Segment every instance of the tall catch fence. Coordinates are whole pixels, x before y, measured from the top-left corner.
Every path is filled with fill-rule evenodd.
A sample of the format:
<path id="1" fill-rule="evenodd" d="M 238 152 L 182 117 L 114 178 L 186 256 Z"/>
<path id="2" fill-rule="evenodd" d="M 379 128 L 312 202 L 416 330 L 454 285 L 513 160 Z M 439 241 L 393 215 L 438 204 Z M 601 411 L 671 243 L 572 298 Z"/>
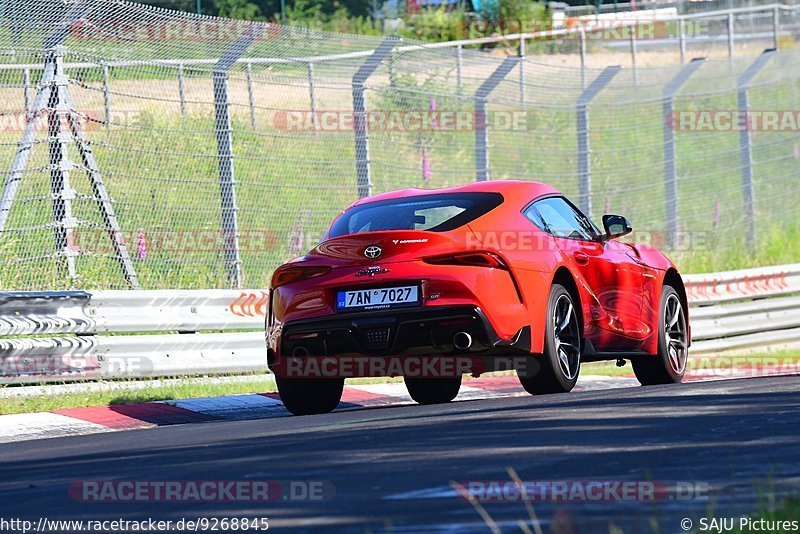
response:
<path id="1" fill-rule="evenodd" d="M 359 197 L 399 188 L 452 186 L 485 179 L 544 180 L 565 191 L 596 218 L 609 211 L 627 215 L 638 230 L 637 238 L 672 251 L 679 263 L 698 269 L 740 265 L 781 244 L 780 233 L 798 230 L 800 55 L 793 47 L 762 53 L 760 47 L 728 58 L 678 62 L 660 67 L 608 64 L 601 52 L 590 49 L 583 68 L 536 54 L 558 42 L 551 33 L 542 40 L 524 39 L 517 53 L 479 51 L 470 45 L 423 45 L 394 38 L 328 34 L 296 28 L 201 17 L 112 0 L 20 0 L 2 3 L 0 34 L 0 164 L 3 176 L 0 204 L 0 288 L 20 290 L 75 288 L 265 288 L 275 266 L 312 248 L 336 214 Z M 750 131 L 735 126 L 747 110 L 765 114 Z M 783 7 L 780 34 L 793 38 L 793 10 Z M 779 122 L 764 127 L 768 115 Z"/>

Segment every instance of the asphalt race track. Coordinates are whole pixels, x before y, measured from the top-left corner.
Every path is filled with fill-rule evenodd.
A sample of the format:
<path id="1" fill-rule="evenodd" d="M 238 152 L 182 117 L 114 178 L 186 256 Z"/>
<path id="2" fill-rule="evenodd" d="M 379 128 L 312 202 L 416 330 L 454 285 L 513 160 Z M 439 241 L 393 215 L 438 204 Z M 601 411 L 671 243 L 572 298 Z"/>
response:
<path id="1" fill-rule="evenodd" d="M 717 381 L 668 386 L 578 392 L 552 396 L 504 398 L 453 403 L 447 405 L 391 407 L 307 417 L 287 417 L 256 421 L 214 422 L 0 445 L 0 516 L 38 519 L 45 510 L 49 519 L 177 519 L 204 516 L 268 517 L 270 529 L 394 532 L 487 532 L 489 528 L 474 506 L 451 489 L 450 481 L 509 481 L 507 467 L 513 467 L 524 481 L 652 481 L 665 485 L 708 484 L 708 497 L 667 496 L 654 503 L 612 499 L 592 502 L 534 502 L 533 507 L 544 532 L 608 532 L 611 523 L 629 532 L 653 532 L 658 521 L 661 533 L 681 532 L 680 521 L 687 517 L 696 522 L 703 516 L 737 516 L 757 511 L 759 494 L 792 492 L 800 480 L 800 376 Z M 335 497 L 320 501 L 255 503 L 77 502 L 67 492 L 75 481 L 102 479 L 197 480 L 325 480 L 335 486 Z M 483 506 L 500 530 L 520 532 L 518 521 L 531 521 L 521 502 L 485 502 Z"/>

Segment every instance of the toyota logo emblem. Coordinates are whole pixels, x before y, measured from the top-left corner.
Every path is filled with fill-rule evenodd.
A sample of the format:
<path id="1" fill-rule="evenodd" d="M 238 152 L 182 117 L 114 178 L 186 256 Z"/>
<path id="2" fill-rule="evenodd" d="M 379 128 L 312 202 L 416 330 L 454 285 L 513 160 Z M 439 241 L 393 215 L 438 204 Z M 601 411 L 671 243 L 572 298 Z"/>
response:
<path id="1" fill-rule="evenodd" d="M 382 249 L 378 246 L 373 245 L 368 247 L 364 250 L 364 254 L 367 258 L 374 259 L 378 257 L 382 254 Z"/>

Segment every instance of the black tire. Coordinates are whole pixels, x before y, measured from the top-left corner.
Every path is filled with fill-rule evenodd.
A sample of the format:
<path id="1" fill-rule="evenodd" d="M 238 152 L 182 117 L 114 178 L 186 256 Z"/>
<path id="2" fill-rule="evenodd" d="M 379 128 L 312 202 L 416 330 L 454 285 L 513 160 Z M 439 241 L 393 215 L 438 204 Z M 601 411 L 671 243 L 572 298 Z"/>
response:
<path id="1" fill-rule="evenodd" d="M 659 311 L 658 336 L 658 355 L 635 358 L 632 362 L 634 373 L 640 384 L 645 386 L 663 384 L 680 383 L 683 378 L 688 357 L 688 342 L 687 317 L 686 309 L 676 289 L 666 284 L 662 289 Z"/>
<path id="2" fill-rule="evenodd" d="M 546 325 L 543 354 L 539 356 L 538 372 L 529 375 L 518 372 L 520 383 L 527 392 L 534 395 L 539 394 L 562 393 L 571 391 L 576 384 L 580 370 L 581 332 L 579 319 L 580 307 L 575 305 L 574 300 L 566 288 L 558 284 L 554 284 L 551 289 L 548 301 Z"/>
<path id="3" fill-rule="evenodd" d="M 419 404 L 425 405 L 430 404 L 436 404 L 450 402 L 458 395 L 463 377 L 459 376 L 458 377 L 436 378 L 420 378 L 404 377 L 405 384 L 412 399 Z"/>
<path id="4" fill-rule="evenodd" d="M 338 405 L 342 396 L 344 384 L 344 378 L 284 378 L 276 375 L 275 379 L 281 399 L 285 407 L 294 415 L 308 415 L 328 413 L 334 410 Z"/>

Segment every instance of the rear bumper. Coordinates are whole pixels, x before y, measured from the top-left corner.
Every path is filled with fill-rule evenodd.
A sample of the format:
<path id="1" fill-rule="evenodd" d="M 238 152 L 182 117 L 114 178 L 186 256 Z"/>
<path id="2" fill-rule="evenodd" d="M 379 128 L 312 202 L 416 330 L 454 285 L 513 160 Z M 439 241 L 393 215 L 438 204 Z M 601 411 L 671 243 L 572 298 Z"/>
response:
<path id="1" fill-rule="evenodd" d="M 454 307 L 437 307 L 363 312 L 294 321 L 284 324 L 275 346 L 281 353 L 276 355 L 274 350 L 269 349 L 269 364 L 272 369 L 279 356 L 289 357 L 392 356 L 473 354 L 482 356 L 530 353 L 530 326 L 522 327 L 510 341 L 501 339 L 480 307 L 458 306 Z M 469 349 L 456 349 L 452 339 L 457 332 L 468 332 L 474 341 Z"/>

